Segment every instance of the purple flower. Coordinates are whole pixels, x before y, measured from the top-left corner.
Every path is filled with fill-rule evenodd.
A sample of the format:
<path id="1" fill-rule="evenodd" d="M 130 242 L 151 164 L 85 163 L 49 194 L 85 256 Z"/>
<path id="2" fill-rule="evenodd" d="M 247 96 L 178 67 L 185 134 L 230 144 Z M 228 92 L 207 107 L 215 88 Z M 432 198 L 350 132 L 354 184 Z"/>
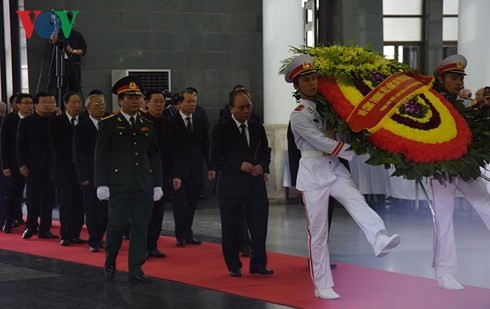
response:
<path id="1" fill-rule="evenodd" d="M 376 72 L 372 72 L 373 78 L 373 80 L 379 83 L 380 83 L 384 80 L 385 80 L 387 76 Z"/>

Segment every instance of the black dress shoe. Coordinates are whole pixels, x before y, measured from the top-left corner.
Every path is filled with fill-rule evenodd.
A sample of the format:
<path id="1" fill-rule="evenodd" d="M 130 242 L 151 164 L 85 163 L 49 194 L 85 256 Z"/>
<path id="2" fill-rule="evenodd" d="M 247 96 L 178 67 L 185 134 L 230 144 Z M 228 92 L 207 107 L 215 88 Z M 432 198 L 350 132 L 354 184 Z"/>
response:
<path id="1" fill-rule="evenodd" d="M 98 252 L 100 252 L 100 250 L 98 246 L 89 246 L 89 251 L 93 253 Z"/>
<path id="2" fill-rule="evenodd" d="M 43 239 L 56 239 L 60 237 L 57 235 L 52 234 L 50 231 L 48 231 L 44 233 L 39 233 L 38 238 Z"/>
<path id="3" fill-rule="evenodd" d="M 26 228 L 22 235 L 23 240 L 24 239 L 29 239 L 34 235 L 34 231 L 31 229 Z"/>
<path id="4" fill-rule="evenodd" d="M 202 242 L 201 241 L 194 238 L 189 238 L 188 239 L 187 238 L 185 242 L 186 244 L 195 245 L 201 245 Z"/>
<path id="5" fill-rule="evenodd" d="M 129 281 L 130 283 L 145 284 L 152 284 L 153 282 L 154 281 L 145 275 L 143 274 L 139 275 L 129 277 Z"/>
<path id="6" fill-rule="evenodd" d="M 82 244 L 87 243 L 87 240 L 84 240 L 77 236 L 78 237 L 73 237 L 71 240 L 72 243 L 78 244 Z"/>
<path id="7" fill-rule="evenodd" d="M 157 258 L 165 258 L 167 255 L 159 250 L 157 249 L 153 249 L 155 250 L 151 250 L 148 252 L 148 256 L 154 257 Z"/>
<path id="8" fill-rule="evenodd" d="M 185 245 L 185 241 L 180 239 L 177 239 L 176 244 L 177 247 L 184 247 Z"/>
<path id="9" fill-rule="evenodd" d="M 244 246 L 240 251 L 242 255 L 243 256 L 248 257 L 252 255 L 252 251 L 250 247 L 251 246 Z"/>
<path id="10" fill-rule="evenodd" d="M 71 241 L 66 239 L 61 239 L 60 241 L 60 245 L 65 247 L 70 245 L 71 243 Z"/>
<path id="11" fill-rule="evenodd" d="M 256 274 L 267 275 L 271 275 L 275 272 L 273 270 L 263 267 L 264 268 L 250 269 L 250 274 Z"/>
<path id="12" fill-rule="evenodd" d="M 233 277 L 240 277 L 242 276 L 241 271 L 242 270 L 237 270 L 235 271 L 233 270 L 229 272 L 230 276 Z"/>
<path id="13" fill-rule="evenodd" d="M 2 229 L 4 233 L 11 233 L 12 229 L 11 225 L 9 224 L 5 224 Z"/>
<path id="14" fill-rule="evenodd" d="M 111 280 L 113 279 L 115 275 L 116 269 L 114 265 L 105 265 L 104 268 L 104 275 L 106 279 Z"/>

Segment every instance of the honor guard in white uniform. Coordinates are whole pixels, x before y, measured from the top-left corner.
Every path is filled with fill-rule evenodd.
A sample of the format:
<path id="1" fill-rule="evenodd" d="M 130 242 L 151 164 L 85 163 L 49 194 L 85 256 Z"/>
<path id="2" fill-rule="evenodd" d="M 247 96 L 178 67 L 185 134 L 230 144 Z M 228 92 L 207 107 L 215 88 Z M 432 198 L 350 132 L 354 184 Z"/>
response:
<path id="1" fill-rule="evenodd" d="M 302 192 L 308 224 L 308 233 L 310 261 L 310 271 L 315 290 L 315 296 L 326 299 L 336 299 L 341 297 L 333 290 L 334 284 L 330 267 L 329 254 L 327 243 L 328 233 L 328 218 L 329 196 L 333 197 L 342 204 L 360 227 L 373 247 L 376 256 L 380 257 L 385 255 L 399 244 L 400 240 L 399 235 L 387 236 L 386 228 L 382 220 L 368 205 L 352 179 L 350 174 L 344 165 L 340 163 L 339 158 L 351 160 L 354 154 L 347 143 L 335 139 L 332 135 L 328 136 L 324 121 L 316 109 L 315 99 L 318 91 L 316 71 L 313 66 L 313 59 L 308 55 L 300 55 L 293 60 L 286 69 L 285 78 L 287 83 L 293 83 L 301 98 L 297 106 L 292 113 L 290 119 L 291 126 L 297 147 L 301 152 L 296 188 Z"/>
<path id="2" fill-rule="evenodd" d="M 480 216 L 488 229 L 490 230 L 490 195 L 486 188 L 486 184 L 482 178 L 470 181 L 464 181 L 458 177 L 453 177 L 451 182 L 448 180 L 442 183 L 435 179 L 429 178 L 429 182 L 432 192 L 432 200 L 435 211 L 436 232 L 435 259 L 435 272 L 438 283 L 438 287 L 450 290 L 463 290 L 464 288 L 456 279 L 454 275 L 457 273 L 457 258 L 453 225 L 453 218 L 455 199 L 455 193 L 456 189 L 460 191 Z M 451 102 L 457 99 L 457 95 L 463 87 L 463 83 L 467 61 L 463 55 L 453 55 L 442 60 L 435 70 L 435 75 L 442 89 L 438 91 Z"/>

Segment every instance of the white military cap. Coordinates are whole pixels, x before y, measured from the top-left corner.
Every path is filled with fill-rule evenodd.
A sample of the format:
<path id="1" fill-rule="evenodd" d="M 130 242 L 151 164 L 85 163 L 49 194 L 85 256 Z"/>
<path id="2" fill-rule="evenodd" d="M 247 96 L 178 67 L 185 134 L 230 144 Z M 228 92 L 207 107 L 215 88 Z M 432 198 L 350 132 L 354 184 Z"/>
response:
<path id="1" fill-rule="evenodd" d="M 457 74 L 466 75 L 465 71 L 463 70 L 467 67 L 467 62 L 466 58 L 462 55 L 456 54 L 457 55 L 452 55 L 442 60 L 436 68 L 435 72 L 436 70 L 437 75 L 442 76 L 442 74 L 447 73 L 453 73 Z"/>
<path id="2" fill-rule="evenodd" d="M 306 54 L 302 54 L 293 59 L 287 67 L 285 74 L 285 79 L 287 83 L 292 83 L 296 77 L 316 72 L 316 70 L 313 65 L 313 59 L 310 55 Z"/>

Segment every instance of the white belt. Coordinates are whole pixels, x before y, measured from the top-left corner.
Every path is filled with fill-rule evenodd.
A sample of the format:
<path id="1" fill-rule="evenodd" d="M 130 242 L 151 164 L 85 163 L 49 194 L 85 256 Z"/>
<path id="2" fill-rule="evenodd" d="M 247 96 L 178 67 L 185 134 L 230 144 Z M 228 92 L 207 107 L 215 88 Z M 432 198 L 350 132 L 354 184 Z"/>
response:
<path id="1" fill-rule="evenodd" d="M 314 150 L 302 150 L 301 153 L 301 157 L 304 158 L 321 157 L 328 156 L 329 154 L 325 152 Z"/>

